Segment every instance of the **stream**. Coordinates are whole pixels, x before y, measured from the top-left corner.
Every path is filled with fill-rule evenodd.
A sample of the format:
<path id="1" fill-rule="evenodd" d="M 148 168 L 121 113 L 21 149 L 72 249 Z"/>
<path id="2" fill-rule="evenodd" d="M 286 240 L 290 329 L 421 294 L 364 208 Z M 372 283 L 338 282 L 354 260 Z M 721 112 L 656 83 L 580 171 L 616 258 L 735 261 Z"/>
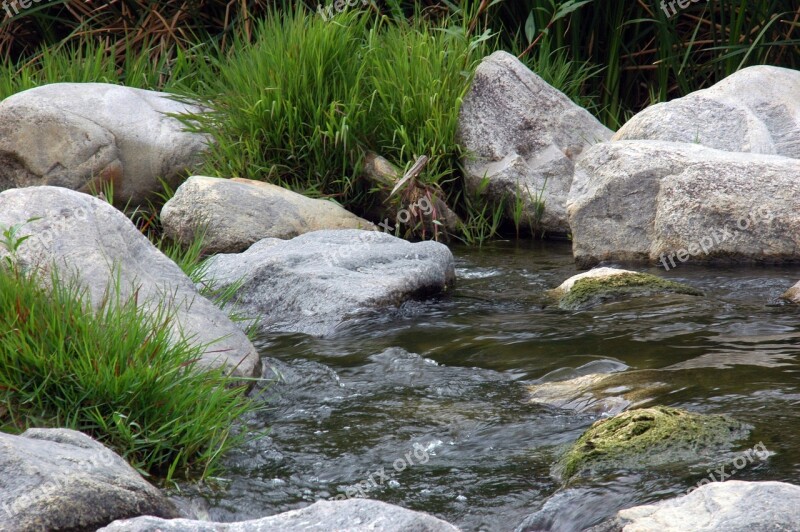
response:
<path id="1" fill-rule="evenodd" d="M 545 292 L 577 273 L 568 242 L 497 242 L 478 249 L 455 246 L 457 286 L 450 294 L 433 300 L 407 303 L 401 310 L 346 323 L 335 336 L 320 339 L 298 334 L 272 336 L 257 343 L 273 381 L 255 389 L 265 408 L 248 420 L 252 434 L 263 434 L 225 458 L 225 475 L 203 487 L 183 485 L 181 495 L 203 516 L 219 522 L 254 519 L 305 506 L 314 501 L 354 493 L 436 515 L 468 531 L 542 530 L 578 531 L 598 523 L 624 508 L 680 495 L 709 475 L 710 463 L 685 464 L 578 479 L 564 486 L 550 474 L 559 454 L 595 421 L 610 411 L 605 402 L 584 410 L 530 402 L 529 385 L 565 380 L 592 373 L 621 373 L 631 384 L 620 388 L 637 406 L 668 405 L 705 413 L 723 413 L 754 426 L 752 433 L 728 452 L 727 462 L 758 443 L 769 450 L 769 457 L 733 471 L 736 479 L 800 482 L 800 312 L 793 306 L 775 304 L 775 299 L 800 279 L 798 267 L 705 267 L 685 263 L 670 271 L 636 268 L 703 289 L 706 297 L 666 296 L 634 299 L 579 312 L 565 312 L 552 305 Z"/>

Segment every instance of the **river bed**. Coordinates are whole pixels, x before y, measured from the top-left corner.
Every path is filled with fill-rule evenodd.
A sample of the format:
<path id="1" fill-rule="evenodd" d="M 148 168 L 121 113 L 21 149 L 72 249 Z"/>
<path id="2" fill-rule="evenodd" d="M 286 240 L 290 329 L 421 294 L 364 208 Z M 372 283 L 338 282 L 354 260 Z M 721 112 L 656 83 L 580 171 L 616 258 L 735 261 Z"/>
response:
<path id="1" fill-rule="evenodd" d="M 734 471 L 736 479 L 800 482 L 800 311 L 794 306 L 774 304 L 777 297 L 800 279 L 800 268 L 682 265 L 670 271 L 638 268 L 702 289 L 706 297 L 666 296 L 636 299 L 579 312 L 565 312 L 552 305 L 545 292 L 576 273 L 568 243 L 538 242 L 497 242 L 479 249 L 455 246 L 457 285 L 451 294 L 428 301 L 407 303 L 399 313 L 388 312 L 346 324 L 334 336 L 320 339 L 298 334 L 270 336 L 257 343 L 274 382 L 257 389 L 265 409 L 249 420 L 252 434 L 263 434 L 226 458 L 227 474 L 202 488 L 183 486 L 183 495 L 203 515 L 218 522 L 256 519 L 362 489 L 365 496 L 434 514 L 466 530 L 581 530 L 613 515 L 619 509 L 679 495 L 709 475 L 710 462 L 639 471 L 620 471 L 563 485 L 550 472 L 561 451 L 606 412 L 601 408 L 583 412 L 530 402 L 529 385 L 564 380 L 591 373 L 621 372 L 632 379 L 625 392 L 634 392 L 636 405 L 669 405 L 706 413 L 724 413 L 754 426 L 750 437 L 737 443 L 723 462 L 760 443 L 771 455 Z"/>

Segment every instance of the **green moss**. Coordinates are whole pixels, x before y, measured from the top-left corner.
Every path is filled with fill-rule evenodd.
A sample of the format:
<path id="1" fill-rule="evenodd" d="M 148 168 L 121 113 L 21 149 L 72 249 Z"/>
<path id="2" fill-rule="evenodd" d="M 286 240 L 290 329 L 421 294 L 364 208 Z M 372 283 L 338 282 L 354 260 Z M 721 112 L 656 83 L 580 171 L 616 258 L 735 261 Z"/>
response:
<path id="1" fill-rule="evenodd" d="M 659 406 L 651 408 L 631 410 L 593 424 L 573 445 L 561 459 L 556 469 L 565 481 L 584 469 L 634 469 L 690 460 L 707 451 L 714 451 L 747 434 L 749 427 L 726 416 L 698 414 L 679 409 Z"/>
<path id="2" fill-rule="evenodd" d="M 559 305 L 562 309 L 575 310 L 588 308 L 609 301 L 622 299 L 633 296 L 650 295 L 657 293 L 672 293 L 696 296 L 702 296 L 703 292 L 684 284 L 660 278 L 654 275 L 642 273 L 630 273 L 632 274 L 617 275 L 599 278 L 586 278 L 576 281 L 569 292 L 560 299 Z"/>

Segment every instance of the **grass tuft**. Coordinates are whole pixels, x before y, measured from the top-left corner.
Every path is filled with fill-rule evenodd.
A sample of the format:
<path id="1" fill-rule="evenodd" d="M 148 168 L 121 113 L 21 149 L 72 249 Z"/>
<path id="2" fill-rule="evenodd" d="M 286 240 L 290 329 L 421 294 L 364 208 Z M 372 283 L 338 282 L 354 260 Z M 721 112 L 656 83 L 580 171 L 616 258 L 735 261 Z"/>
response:
<path id="1" fill-rule="evenodd" d="M 146 312 L 138 307 L 134 298 L 123 300 L 112 295 L 100 309 L 92 310 L 82 290 L 53 276 L 47 289 L 33 276 L 2 267 L 0 278 L 0 352 L 0 429 L 15 432 L 33 426 L 67 427 L 89 434 L 116 451 L 141 472 L 169 478 L 175 474 L 205 476 L 214 472 L 219 456 L 242 439 L 232 433 L 235 420 L 255 406 L 222 370 L 201 370 L 196 364 L 205 347 L 171 339 L 172 316 L 164 309 Z"/>

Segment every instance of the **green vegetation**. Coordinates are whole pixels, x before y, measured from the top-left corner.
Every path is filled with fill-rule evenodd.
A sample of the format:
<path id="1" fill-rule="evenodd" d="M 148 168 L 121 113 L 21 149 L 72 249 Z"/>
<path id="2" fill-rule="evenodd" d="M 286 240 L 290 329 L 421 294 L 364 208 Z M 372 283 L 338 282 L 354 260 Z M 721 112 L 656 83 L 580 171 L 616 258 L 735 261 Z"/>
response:
<path id="1" fill-rule="evenodd" d="M 271 181 L 308 195 L 331 197 L 360 215 L 393 213 L 403 205 L 381 205 L 386 194 L 360 175 L 365 152 L 380 153 L 398 168 L 408 168 L 420 154 L 431 158 L 418 180 L 426 193 L 441 198 L 465 221 L 456 236 L 469 243 L 479 243 L 501 232 L 518 231 L 537 213 L 522 213 L 515 204 L 487 206 L 485 200 L 467 192 L 459 166 L 462 150 L 454 138 L 458 109 L 478 60 L 499 48 L 516 54 L 541 76 L 614 129 L 643 107 L 705 87 L 746 66 L 763 63 L 800 68 L 799 12 L 792 0 L 771 0 L 697 3 L 669 17 L 655 4 L 563 0 L 534 1 L 475 0 L 415 2 L 396 0 L 346 10 L 329 21 L 316 13 L 317 2 L 237 1 L 206 0 L 187 9 L 178 4 L 133 0 L 90 7 L 79 3 L 53 0 L 5 21 L 0 45 L 0 98 L 48 81 L 99 81 L 167 91 L 200 99 L 217 111 L 201 120 L 200 128 L 218 140 L 206 163 L 205 173 Z M 398 234 L 410 237 L 429 237 L 417 225 Z M 503 210 L 512 214 L 513 228 L 501 225 Z"/>
<path id="2" fill-rule="evenodd" d="M 419 11 L 413 18 L 376 16 L 371 10 L 349 10 L 329 21 L 299 6 L 295 10 L 269 11 L 261 18 L 202 45 L 180 41 L 169 46 L 153 37 L 123 44 L 86 38 L 56 43 L 32 59 L 6 62 L 0 74 L 0 98 L 38 84 L 56 81 L 101 81 L 169 91 L 201 100 L 217 112 L 199 118 L 199 129 L 212 135 L 217 142 L 209 154 L 202 173 L 231 177 L 236 176 L 271 181 L 310 196 L 332 197 L 358 214 L 399 211 L 402 195 L 392 199 L 397 205 L 378 205 L 387 194 L 360 176 L 365 153 L 377 152 L 399 168 L 408 168 L 420 154 L 430 158 L 418 181 L 428 194 L 443 199 L 463 220 L 458 237 L 475 244 L 498 234 L 503 206 L 486 206 L 480 197 L 466 192 L 458 163 L 464 152 L 456 141 L 457 113 L 477 62 L 498 46 L 488 30 L 478 33 L 472 26 L 477 7 L 456 9 L 446 17 L 429 17 Z M 562 52 L 551 52 L 543 44 L 538 56 L 543 77 L 579 100 L 581 85 L 594 72 L 584 65 L 568 61 Z M 421 225 L 407 228 L 400 236 L 426 236 Z"/>
<path id="3" fill-rule="evenodd" d="M 6 245 L 0 279 L 0 364 L 0 427 L 5 431 L 20 431 L 30 426 L 52 426 L 72 428 L 93 436 L 116 451 L 140 471 L 170 478 L 176 474 L 205 476 L 213 472 L 220 455 L 242 440 L 233 434 L 235 420 L 255 406 L 244 394 L 244 388 L 225 375 L 223 370 L 201 370 L 196 363 L 206 346 L 173 340 L 173 319 L 168 309 L 146 310 L 137 306 L 135 298 L 125 300 L 113 293 L 99 309 L 92 309 L 81 289 L 54 276 L 45 283 L 34 275 L 19 270 L 13 251 L 19 240 L 12 236 L 11 246 Z"/>
<path id="4" fill-rule="evenodd" d="M 451 27 L 423 24 L 393 24 L 384 19 L 374 21 L 368 13 L 350 11 L 329 22 L 298 9 L 293 14 L 272 14 L 254 28 L 253 45 L 239 41 L 227 55 L 218 49 L 211 56 L 218 58 L 209 71 L 214 77 L 197 84 L 207 96 L 206 103 L 219 113 L 199 118 L 201 130 L 214 136 L 217 142 L 203 173 L 268 180 L 311 196 L 327 195 L 363 214 L 376 199 L 369 194 L 372 184 L 360 178 L 365 154 L 370 151 L 380 154 L 396 166 L 407 169 L 419 154 L 430 158 L 420 181 L 470 218 L 467 206 L 459 199 L 462 189 L 457 170 L 462 151 L 456 142 L 457 111 L 477 62 L 487 53 L 487 36 L 473 37 Z"/>
<path id="5" fill-rule="evenodd" d="M 800 13 L 796 0 L 714 0 L 693 3 L 673 14 L 663 12 L 659 2 L 613 2 L 562 0 L 385 0 L 366 10 L 359 5 L 349 10 L 385 14 L 393 23 L 416 18 L 439 23 L 457 16 L 472 34 L 489 30 L 497 34 L 497 46 L 520 53 L 536 43 L 523 59 L 550 83 L 553 70 L 544 64 L 552 53 L 571 70 L 584 65 L 600 71 L 575 88 L 604 123 L 614 130 L 631 115 L 654 101 L 664 101 L 710 85 L 743 67 L 762 63 L 800 69 Z M 109 42 L 120 65 L 124 60 L 126 47 L 144 50 L 156 65 L 162 56 L 176 57 L 179 50 L 194 54 L 197 43 L 213 40 L 224 50 L 230 49 L 236 34 L 253 37 L 258 20 L 271 10 L 291 11 L 295 6 L 304 4 L 312 14 L 320 2 L 313 0 L 290 2 L 279 0 L 205 0 L 189 3 L 130 0 L 97 4 L 63 0 L 50 0 L 36 5 L 0 25 L 0 56 L 11 62 L 36 56 L 43 50 L 86 39 Z M 572 90 L 564 91 L 574 98 Z"/>
<path id="6" fill-rule="evenodd" d="M 593 470 L 632 469 L 654 467 L 661 465 L 696 459 L 705 453 L 714 452 L 736 440 L 745 437 L 751 428 L 726 416 L 698 414 L 675 408 L 658 406 L 651 408 L 629 410 L 611 418 L 598 420 L 577 440 L 563 456 L 556 467 L 556 471 L 562 479 L 567 480 L 583 470 Z"/>
<path id="7" fill-rule="evenodd" d="M 667 280 L 651 274 L 639 273 L 629 273 L 631 274 L 614 275 L 605 277 L 587 278 L 577 280 L 572 287 L 559 301 L 559 307 L 564 309 L 573 310 L 585 309 L 606 302 L 632 297 L 647 295 L 670 293 L 697 296 L 702 296 L 703 292 L 687 285 L 673 281 Z"/>

